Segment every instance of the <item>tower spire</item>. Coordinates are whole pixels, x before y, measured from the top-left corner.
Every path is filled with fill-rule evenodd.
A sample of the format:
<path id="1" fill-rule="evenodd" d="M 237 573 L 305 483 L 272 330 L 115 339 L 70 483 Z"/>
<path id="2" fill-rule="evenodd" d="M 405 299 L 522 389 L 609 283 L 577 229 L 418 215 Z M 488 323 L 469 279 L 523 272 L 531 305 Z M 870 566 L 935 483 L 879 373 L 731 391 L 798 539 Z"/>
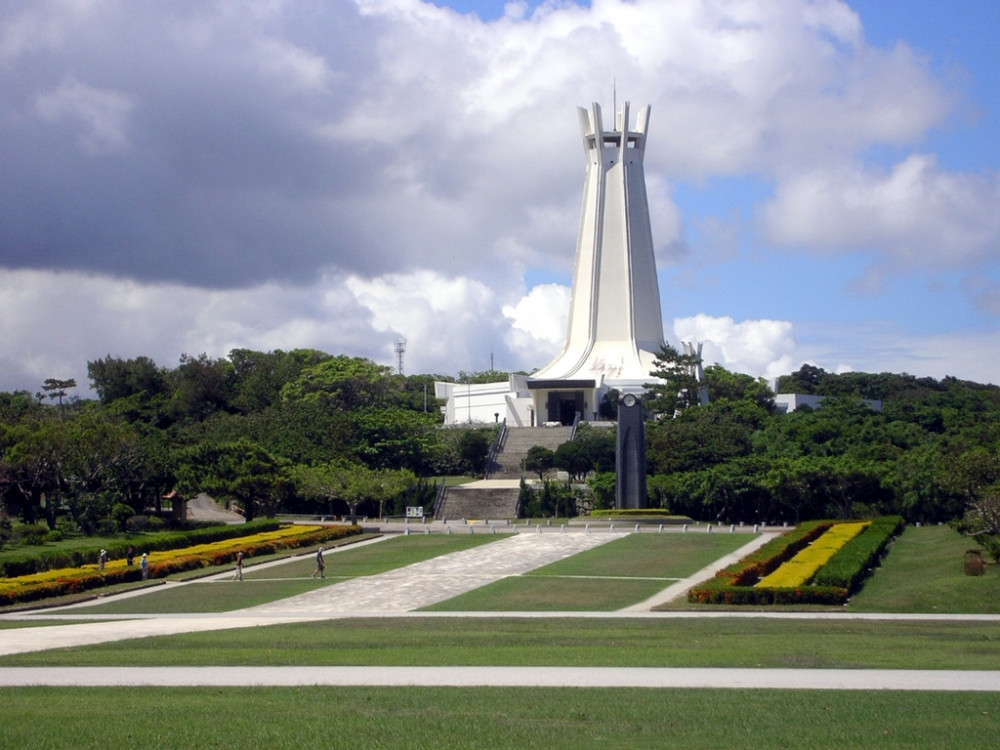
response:
<path id="1" fill-rule="evenodd" d="M 655 357 L 663 343 L 660 301 L 643 166 L 650 107 L 643 107 L 638 113 L 634 129 L 630 129 L 630 104 L 626 100 L 616 115 L 614 130 L 605 130 L 600 104 L 594 102 L 589 109 L 577 108 L 587 168 L 566 345 L 555 359 L 531 378 L 558 379 L 593 378 L 616 387 L 638 387 L 649 381 Z"/>

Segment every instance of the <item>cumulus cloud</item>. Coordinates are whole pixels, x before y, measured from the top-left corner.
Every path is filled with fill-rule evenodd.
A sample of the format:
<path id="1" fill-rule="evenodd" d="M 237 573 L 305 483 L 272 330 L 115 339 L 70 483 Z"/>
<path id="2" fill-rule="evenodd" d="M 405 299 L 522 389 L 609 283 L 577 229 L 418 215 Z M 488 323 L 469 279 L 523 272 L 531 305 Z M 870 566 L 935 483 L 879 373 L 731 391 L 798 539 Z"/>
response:
<path id="1" fill-rule="evenodd" d="M 709 0 L 510 3 L 503 17 L 488 22 L 419 0 L 357 0 L 331 3 L 61 2 L 6 3 L 0 13 L 0 282 L 4 289 L 1 388 L 19 387 L 106 354 L 148 355 L 168 365 L 182 352 L 223 356 L 229 349 L 314 347 L 393 361 L 393 340 L 406 337 L 408 372 L 537 368 L 561 346 L 585 165 L 574 107 L 600 99 L 609 118 L 613 97 L 653 106 L 645 166 L 658 263 L 683 264 L 693 253 L 674 184 L 751 176 L 774 186 L 774 196 L 760 209 L 766 242 L 849 253 L 861 244 L 884 256 L 883 273 L 908 260 L 930 266 L 983 264 L 997 238 L 996 175 L 949 172 L 929 154 L 910 155 L 882 174 L 863 158 L 873 147 L 911 148 L 947 119 L 955 100 L 917 52 L 902 43 L 886 50 L 869 45 L 857 13 L 838 0 Z M 708 326 L 721 356 L 754 372 L 771 372 L 788 352 L 789 331 L 762 322 Z M 746 218 L 708 212 L 691 222 L 715 243 L 711 258 L 724 263 L 749 240 Z M 525 277 L 536 268 L 565 283 L 526 288 Z M 993 309 L 990 290 L 981 290 L 980 309 Z"/>
<path id="2" fill-rule="evenodd" d="M 706 364 L 716 363 L 734 371 L 747 373 L 756 377 L 773 378 L 797 369 L 793 355 L 797 347 L 792 323 L 788 321 L 764 320 L 751 320 L 736 322 L 730 317 L 713 317 L 702 313 L 691 317 L 675 319 L 673 323 L 674 335 L 682 342 L 703 343 L 702 358 Z"/>
<path id="3" fill-rule="evenodd" d="M 970 268 L 994 259 L 1000 236 L 1000 173 L 956 173 L 941 169 L 932 155 L 912 154 L 886 171 L 860 167 L 804 172 L 780 184 L 774 199 L 762 209 L 767 233 L 773 241 L 787 245 L 815 247 L 832 253 L 853 249 L 878 249 L 892 264 L 905 269 L 916 267 L 938 270 L 951 267 Z"/>

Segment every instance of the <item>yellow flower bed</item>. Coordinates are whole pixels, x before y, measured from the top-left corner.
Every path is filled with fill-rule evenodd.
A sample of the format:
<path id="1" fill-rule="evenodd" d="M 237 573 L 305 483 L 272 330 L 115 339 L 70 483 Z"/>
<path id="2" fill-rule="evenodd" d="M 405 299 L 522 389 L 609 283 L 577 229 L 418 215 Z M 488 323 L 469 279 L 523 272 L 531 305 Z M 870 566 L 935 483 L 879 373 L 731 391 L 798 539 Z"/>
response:
<path id="1" fill-rule="evenodd" d="M 835 524 L 811 544 L 757 583 L 758 588 L 793 588 L 802 586 L 812 579 L 820 568 L 849 541 L 862 532 L 871 522 L 866 521 Z"/>
<path id="2" fill-rule="evenodd" d="M 227 564 L 233 560 L 237 551 L 242 550 L 252 553 L 253 549 L 263 549 L 264 553 L 270 553 L 276 548 L 284 549 L 299 546 L 294 540 L 298 539 L 300 544 L 308 544 L 326 537 L 342 536 L 348 527 L 330 527 L 319 525 L 291 525 L 272 531 L 171 550 L 151 552 L 147 556 L 149 564 L 149 577 L 153 578 L 184 570 L 212 565 Z M 124 559 L 110 560 L 102 572 L 96 563 L 74 568 L 55 569 L 40 573 L 12 578 L 0 578 L 0 605 L 43 598 L 140 578 L 141 549 L 137 549 L 134 565 L 128 567 Z M 313 535 L 313 540 L 301 539 Z"/>

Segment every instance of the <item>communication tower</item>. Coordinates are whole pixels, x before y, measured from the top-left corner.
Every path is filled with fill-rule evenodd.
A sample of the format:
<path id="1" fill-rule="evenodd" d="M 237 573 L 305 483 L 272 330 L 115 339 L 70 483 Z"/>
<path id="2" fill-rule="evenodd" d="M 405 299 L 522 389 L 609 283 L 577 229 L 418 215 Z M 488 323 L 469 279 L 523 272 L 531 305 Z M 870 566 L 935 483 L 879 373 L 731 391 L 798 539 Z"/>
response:
<path id="1" fill-rule="evenodd" d="M 406 339 L 395 340 L 394 348 L 397 358 L 398 375 L 403 375 L 403 363 L 406 346 Z"/>

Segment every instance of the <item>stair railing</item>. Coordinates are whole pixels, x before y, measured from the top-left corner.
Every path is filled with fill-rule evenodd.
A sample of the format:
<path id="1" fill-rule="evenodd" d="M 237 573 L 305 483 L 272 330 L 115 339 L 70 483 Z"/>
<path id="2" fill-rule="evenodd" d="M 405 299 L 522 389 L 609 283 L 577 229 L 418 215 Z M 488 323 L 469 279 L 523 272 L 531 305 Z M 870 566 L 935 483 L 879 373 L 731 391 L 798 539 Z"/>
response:
<path id="1" fill-rule="evenodd" d="M 442 482 L 436 498 L 432 513 L 432 517 L 435 519 L 440 519 L 440 512 L 443 505 L 447 489 L 447 482 Z"/>
<path id="2" fill-rule="evenodd" d="M 492 444 L 488 453 L 484 475 L 484 479 L 488 479 L 493 472 L 496 457 L 502 452 L 507 435 L 506 417 L 500 424 L 499 430 Z"/>

